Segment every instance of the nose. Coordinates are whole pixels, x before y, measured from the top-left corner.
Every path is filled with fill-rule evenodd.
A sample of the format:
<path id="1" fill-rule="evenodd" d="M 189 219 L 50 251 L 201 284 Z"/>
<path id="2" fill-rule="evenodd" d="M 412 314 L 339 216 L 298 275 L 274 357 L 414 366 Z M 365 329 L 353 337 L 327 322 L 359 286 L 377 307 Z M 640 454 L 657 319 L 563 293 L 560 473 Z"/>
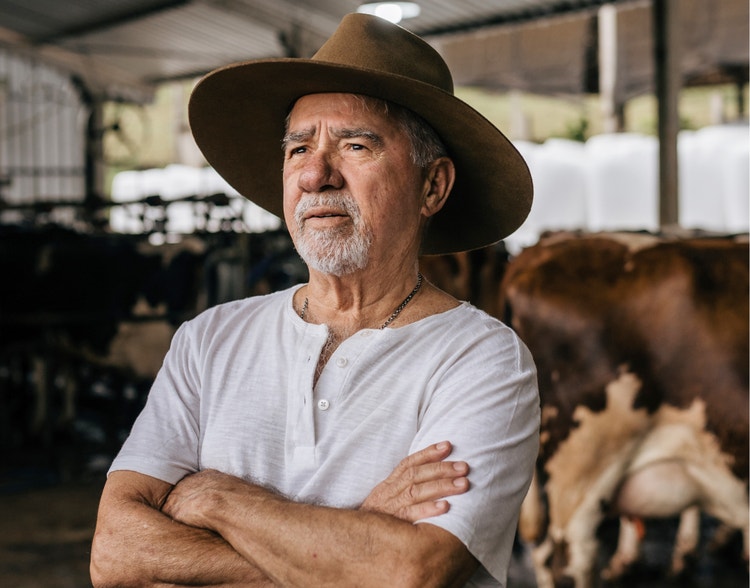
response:
<path id="1" fill-rule="evenodd" d="M 311 153 L 306 157 L 298 178 L 298 187 L 305 192 L 322 192 L 328 190 L 337 190 L 341 188 L 343 184 L 343 177 L 336 164 L 336 158 L 324 150 L 318 150 L 317 152 Z"/>

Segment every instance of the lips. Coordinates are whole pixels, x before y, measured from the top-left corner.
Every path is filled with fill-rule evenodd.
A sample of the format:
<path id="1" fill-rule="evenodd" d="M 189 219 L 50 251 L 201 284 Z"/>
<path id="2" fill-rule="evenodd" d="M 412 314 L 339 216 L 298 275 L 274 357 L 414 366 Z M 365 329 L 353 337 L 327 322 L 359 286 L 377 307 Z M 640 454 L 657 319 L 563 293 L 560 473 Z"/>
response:
<path id="1" fill-rule="evenodd" d="M 312 194 L 304 196 L 295 208 L 294 216 L 297 226 L 301 227 L 309 220 L 315 221 L 322 228 L 326 226 L 326 221 L 333 226 L 338 221 L 349 221 L 356 224 L 359 218 L 359 213 L 357 205 L 349 195 L 336 193 L 338 194 Z"/>
<path id="2" fill-rule="evenodd" d="M 317 218 L 328 218 L 347 217 L 348 215 L 345 211 L 329 209 L 312 209 L 303 216 L 303 220 L 307 220 Z"/>

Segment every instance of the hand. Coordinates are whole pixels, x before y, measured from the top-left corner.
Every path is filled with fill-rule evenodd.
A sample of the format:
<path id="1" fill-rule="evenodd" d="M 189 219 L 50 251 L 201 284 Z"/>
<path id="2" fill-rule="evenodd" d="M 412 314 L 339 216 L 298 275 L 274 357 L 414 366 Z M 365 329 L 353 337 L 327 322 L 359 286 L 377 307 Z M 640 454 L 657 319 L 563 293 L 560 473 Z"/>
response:
<path id="1" fill-rule="evenodd" d="M 213 470 L 208 469 L 187 476 L 178 482 L 172 489 L 161 508 L 162 513 L 177 521 L 191 526 L 213 530 L 208 514 L 212 507 L 219 506 L 222 500 L 221 495 L 250 485 L 239 478 Z"/>
<path id="2" fill-rule="evenodd" d="M 470 467 L 464 462 L 456 462 L 444 461 L 453 449 L 448 441 L 430 446 L 403 459 L 386 479 L 375 487 L 361 505 L 360 509 L 388 514 L 412 523 L 421 519 L 442 514 L 448 511 L 450 505 L 444 498 L 466 492 L 470 488 L 467 476 Z"/>

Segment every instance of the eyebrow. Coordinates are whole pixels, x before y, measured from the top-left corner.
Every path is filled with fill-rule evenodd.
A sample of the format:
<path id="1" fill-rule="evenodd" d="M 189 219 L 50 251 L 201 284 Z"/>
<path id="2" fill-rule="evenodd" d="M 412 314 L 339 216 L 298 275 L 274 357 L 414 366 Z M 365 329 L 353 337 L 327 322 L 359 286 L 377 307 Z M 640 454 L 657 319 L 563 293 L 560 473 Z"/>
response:
<path id="1" fill-rule="evenodd" d="M 346 139 L 357 138 L 365 138 L 376 146 L 381 148 L 384 143 L 382 137 L 378 134 L 368 129 L 362 128 L 355 128 L 351 129 L 343 128 L 345 129 L 335 130 L 333 134 L 338 137 Z"/>
<path id="2" fill-rule="evenodd" d="M 314 135 L 314 129 L 308 129 L 297 131 L 289 132 L 285 134 L 282 140 L 282 148 L 285 149 L 289 143 L 298 143 L 310 138 Z"/>
<path id="3" fill-rule="evenodd" d="M 378 134 L 366 128 L 344 128 L 342 129 L 333 129 L 331 133 L 334 137 L 342 139 L 363 138 L 369 140 L 375 147 L 382 147 L 384 143 L 383 138 Z M 303 142 L 314 136 L 316 132 L 314 128 L 310 128 L 286 133 L 282 140 L 282 149 L 286 149 L 289 144 Z"/>

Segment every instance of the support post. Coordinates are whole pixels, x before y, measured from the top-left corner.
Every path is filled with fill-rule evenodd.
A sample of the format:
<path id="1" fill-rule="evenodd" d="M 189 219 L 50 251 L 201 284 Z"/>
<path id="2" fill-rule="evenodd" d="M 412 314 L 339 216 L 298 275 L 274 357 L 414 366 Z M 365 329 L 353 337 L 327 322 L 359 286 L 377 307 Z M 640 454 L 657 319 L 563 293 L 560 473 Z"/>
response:
<path id="1" fill-rule="evenodd" d="M 676 226 L 679 222 L 678 189 L 678 165 L 677 140 L 679 129 L 679 96 L 681 84 L 680 56 L 681 48 L 679 10 L 680 0 L 652 0 L 654 39 L 655 86 L 658 108 L 659 162 L 659 221 L 662 228 Z"/>
<path id="2" fill-rule="evenodd" d="M 608 133 L 621 132 L 624 128 L 624 111 L 620 89 L 620 79 L 618 67 L 619 39 L 618 35 L 617 6 L 608 4 L 601 7 L 598 12 L 599 64 L 599 88 L 600 102 L 603 118 L 603 130 Z"/>

